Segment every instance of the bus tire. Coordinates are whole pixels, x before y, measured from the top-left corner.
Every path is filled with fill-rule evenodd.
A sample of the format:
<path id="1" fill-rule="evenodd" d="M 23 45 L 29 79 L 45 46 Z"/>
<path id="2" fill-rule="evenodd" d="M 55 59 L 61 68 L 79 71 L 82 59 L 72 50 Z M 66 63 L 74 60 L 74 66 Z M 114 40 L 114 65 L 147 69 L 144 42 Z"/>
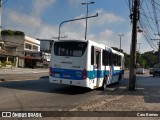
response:
<path id="1" fill-rule="evenodd" d="M 118 82 L 116 83 L 119 83 L 122 79 L 122 74 L 120 74 L 118 78 Z"/>
<path id="2" fill-rule="evenodd" d="M 157 76 L 155 75 L 157 74 L 153 73 L 153 77 Z"/>
<path id="3" fill-rule="evenodd" d="M 105 76 L 103 82 L 102 86 L 100 88 L 101 91 L 104 91 L 106 87 L 107 77 L 108 76 Z"/>

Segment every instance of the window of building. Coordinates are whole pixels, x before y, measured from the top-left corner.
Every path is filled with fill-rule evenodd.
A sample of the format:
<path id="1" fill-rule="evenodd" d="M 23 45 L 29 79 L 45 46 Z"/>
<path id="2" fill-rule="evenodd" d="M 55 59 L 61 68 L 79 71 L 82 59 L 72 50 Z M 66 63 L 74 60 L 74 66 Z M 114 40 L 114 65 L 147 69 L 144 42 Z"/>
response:
<path id="1" fill-rule="evenodd" d="M 25 43 L 25 48 L 31 50 L 32 46 L 31 44 L 27 43 Z"/>
<path id="2" fill-rule="evenodd" d="M 33 50 L 38 51 L 38 46 L 33 45 Z"/>

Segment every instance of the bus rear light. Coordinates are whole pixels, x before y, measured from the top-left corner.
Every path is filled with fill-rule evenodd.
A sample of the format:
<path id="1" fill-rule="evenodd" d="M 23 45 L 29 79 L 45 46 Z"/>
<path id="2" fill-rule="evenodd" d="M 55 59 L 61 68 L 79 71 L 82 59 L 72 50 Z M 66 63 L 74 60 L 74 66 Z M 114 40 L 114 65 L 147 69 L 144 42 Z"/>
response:
<path id="1" fill-rule="evenodd" d="M 49 71 L 49 75 L 52 76 L 52 67 L 50 67 Z"/>
<path id="2" fill-rule="evenodd" d="M 86 79 L 87 77 L 87 72 L 84 68 L 83 73 L 83 79 Z"/>

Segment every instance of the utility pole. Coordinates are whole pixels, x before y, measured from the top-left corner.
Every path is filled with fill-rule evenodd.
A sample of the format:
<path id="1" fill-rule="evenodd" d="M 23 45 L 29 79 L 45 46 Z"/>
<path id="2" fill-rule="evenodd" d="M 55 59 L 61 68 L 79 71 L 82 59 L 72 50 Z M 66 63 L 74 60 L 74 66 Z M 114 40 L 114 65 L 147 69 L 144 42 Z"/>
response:
<path id="1" fill-rule="evenodd" d="M 0 41 L 2 38 L 1 34 L 2 28 L 2 0 L 0 0 Z"/>
<path id="2" fill-rule="evenodd" d="M 125 35 L 123 34 L 118 35 L 120 38 L 120 53 L 121 51 L 121 37 Z"/>
<path id="3" fill-rule="evenodd" d="M 93 2 L 85 3 L 81 3 L 82 5 L 86 5 L 87 7 L 86 19 L 86 23 L 85 34 L 85 41 L 87 37 L 87 25 L 88 13 L 88 5 L 90 4 L 94 4 L 96 2 L 91 1 Z"/>
<path id="4" fill-rule="evenodd" d="M 132 21 L 133 19 L 132 34 L 132 39 L 130 53 L 130 65 L 129 80 L 129 90 L 131 91 L 135 91 L 136 77 L 136 71 L 135 73 L 136 65 L 136 54 L 137 38 L 137 22 L 139 18 L 139 0 L 134 0 L 134 5 L 133 12 L 131 16 L 132 17 L 133 17 Z"/>
<path id="5" fill-rule="evenodd" d="M 140 52 L 140 47 L 141 43 L 136 43 L 139 45 L 138 50 L 139 54 Z"/>
<path id="6" fill-rule="evenodd" d="M 60 40 L 61 36 L 60 35 L 62 23 L 63 24 L 67 22 L 70 22 L 79 20 L 86 19 L 86 17 L 81 17 L 83 18 L 80 18 L 69 20 L 64 21 L 60 23 L 59 28 L 59 33 L 58 40 Z M 97 15 L 89 16 L 88 15 L 87 20 L 89 18 L 98 17 L 98 13 L 95 14 Z"/>
<path id="7" fill-rule="evenodd" d="M 158 46 L 158 65 L 160 65 L 160 33 L 154 35 L 158 35 L 159 37 L 159 39 L 150 39 L 153 40 L 158 40 L 159 41 L 158 44 L 159 48 Z"/>

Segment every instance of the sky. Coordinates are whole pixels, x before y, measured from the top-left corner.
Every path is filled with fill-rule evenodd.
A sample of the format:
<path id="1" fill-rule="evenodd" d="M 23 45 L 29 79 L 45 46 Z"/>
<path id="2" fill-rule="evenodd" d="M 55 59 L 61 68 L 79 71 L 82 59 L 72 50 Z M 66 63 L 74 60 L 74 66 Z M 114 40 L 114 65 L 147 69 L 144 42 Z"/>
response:
<path id="1" fill-rule="evenodd" d="M 1 1 L 6 3 L 4 3 L 2 7 L 2 27 L 5 29 L 17 30 L 22 31 L 28 36 L 35 38 L 42 39 L 56 39 L 58 36 L 59 27 L 60 23 L 64 21 L 78 18 L 85 17 L 87 8 L 86 5 L 80 4 L 83 2 L 91 2 L 91 0 L 8 0 L 5 2 L 5 0 Z M 99 43 L 104 44 L 110 47 L 115 47 L 120 48 L 120 37 L 117 35 L 124 34 L 121 38 L 121 47 L 125 52 L 130 53 L 130 46 L 131 40 L 132 26 L 131 21 L 129 17 L 130 14 L 128 5 L 126 0 L 94 0 L 95 3 L 88 6 L 88 16 L 94 15 L 98 12 L 98 17 L 90 18 L 88 20 L 87 39 L 95 41 Z M 63 39 L 85 39 L 85 27 L 86 23 L 85 19 L 77 21 L 64 23 L 61 27 L 61 36 L 67 36 Z M 138 33 L 138 43 L 141 43 L 140 48 L 140 53 L 153 50 L 142 36 Z M 137 50 L 139 47 L 137 45 Z"/>

